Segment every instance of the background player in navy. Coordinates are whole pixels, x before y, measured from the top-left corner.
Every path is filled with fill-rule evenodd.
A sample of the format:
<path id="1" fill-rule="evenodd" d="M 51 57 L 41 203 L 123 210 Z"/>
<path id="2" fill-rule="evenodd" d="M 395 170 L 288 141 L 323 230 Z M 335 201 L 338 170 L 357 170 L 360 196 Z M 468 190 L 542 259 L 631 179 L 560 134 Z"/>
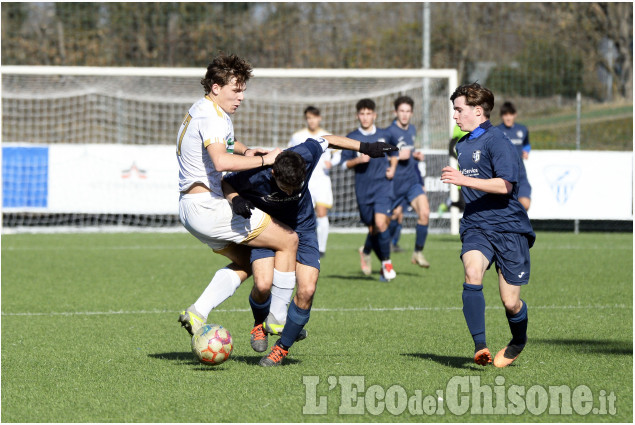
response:
<path id="1" fill-rule="evenodd" d="M 270 353 L 260 361 L 260 366 L 278 366 L 287 355 L 289 349 L 298 338 L 308 320 L 319 274 L 320 260 L 316 231 L 316 219 L 308 184 L 311 176 L 322 155 L 328 147 L 359 151 L 372 157 L 383 157 L 386 152 L 396 151 L 395 147 L 385 143 L 363 143 L 340 136 L 329 135 L 315 139 L 309 138 L 303 143 L 287 149 L 279 155 L 271 170 L 264 168 L 229 174 L 224 177 L 223 189 L 235 212 L 247 218 L 251 213 L 251 209 L 255 207 L 267 212 L 296 231 L 299 241 L 297 253 L 296 273 L 297 289 L 295 297 L 289 306 L 285 324 L 280 338 L 272 348 Z M 255 263 L 270 260 L 270 268 L 254 267 L 254 286 L 251 296 L 259 305 L 252 304 L 256 325 L 260 324 L 260 332 L 262 332 L 262 324 L 267 317 L 270 309 L 282 307 L 286 309 L 290 301 L 293 288 L 287 293 L 288 298 L 270 296 L 271 288 L 274 252 L 268 249 L 254 249 L 251 253 L 251 260 Z M 266 341 L 266 337 L 263 332 L 262 338 Z"/>
<path id="2" fill-rule="evenodd" d="M 528 159 L 531 148 L 529 138 L 529 132 L 526 126 L 516 123 L 517 112 L 515 106 L 510 102 L 506 102 L 501 106 L 500 113 L 502 123 L 497 126 L 510 140 L 516 148 L 521 160 L 521 166 L 519 180 L 519 184 L 518 199 L 527 211 L 531 203 L 531 186 L 529 182 L 524 164 L 524 160 Z"/>
<path id="3" fill-rule="evenodd" d="M 364 274 L 370 275 L 371 271 L 370 253 L 372 248 L 382 264 L 380 280 L 389 281 L 397 276 L 390 259 L 390 234 L 388 230 L 394 199 L 392 178 L 396 167 L 396 152 L 390 156 L 395 158 L 391 165 L 387 158 L 378 158 L 372 159 L 366 155 L 358 155 L 350 151 L 344 151 L 341 157 L 341 161 L 344 167 L 355 171 L 355 189 L 357 202 L 361 220 L 369 229 L 365 245 L 359 249 L 362 270 Z M 374 124 L 376 117 L 375 102 L 370 99 L 361 99 L 356 105 L 359 128 L 346 136 L 364 143 L 387 142 L 391 141 L 391 134 L 386 130 L 378 128 Z"/>
<path id="4" fill-rule="evenodd" d="M 425 160 L 422 152 L 416 152 L 414 144 L 416 135 L 416 129 L 410 122 L 413 113 L 414 101 L 410 96 L 401 96 L 394 101 L 396 120 L 387 128 L 392 136 L 391 143 L 396 143 L 396 146 L 400 149 L 397 166 L 393 180 L 393 186 L 395 198 L 393 205 L 394 210 L 390 228 L 396 230 L 400 220 L 403 216 L 403 204 L 410 204 L 417 214 L 416 234 L 415 245 L 411 262 L 425 268 L 430 266 L 423 253 L 428 231 L 430 209 L 428 199 L 423 188 L 423 182 L 416 162 Z M 391 237 L 394 243 L 396 235 L 391 232 Z"/>
<path id="5" fill-rule="evenodd" d="M 520 287 L 530 281 L 530 262 L 529 249 L 535 241 L 535 235 L 525 210 L 517 199 L 520 158 L 502 132 L 490 123 L 489 117 L 494 104 L 494 96 L 490 90 L 474 83 L 458 87 L 450 98 L 454 106 L 454 118 L 460 129 L 470 133 L 461 138 L 456 146 L 460 171 L 448 166 L 443 168 L 441 178 L 443 182 L 461 186 L 466 203 L 460 231 L 462 243 L 461 257 L 465 272 L 465 281 L 463 285 L 463 310 L 466 322 L 475 344 L 474 363 L 485 365 L 492 361 L 485 337 L 485 302 L 482 290 L 482 282 L 485 271 L 495 262 L 499 278 L 499 291 L 506 313 L 512 337 L 507 346 L 498 352 L 494 360 L 494 366 L 504 367 L 512 363 L 524 348 L 527 338 L 527 305 L 520 297 Z"/>

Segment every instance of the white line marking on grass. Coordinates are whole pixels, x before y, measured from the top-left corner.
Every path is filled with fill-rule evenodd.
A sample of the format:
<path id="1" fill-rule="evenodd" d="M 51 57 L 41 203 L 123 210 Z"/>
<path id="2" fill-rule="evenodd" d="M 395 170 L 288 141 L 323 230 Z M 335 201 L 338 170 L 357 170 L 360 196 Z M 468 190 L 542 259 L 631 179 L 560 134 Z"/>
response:
<path id="1" fill-rule="evenodd" d="M 73 316 L 110 315 L 147 314 L 157 314 L 176 313 L 178 310 L 132 310 L 81 312 L 1 312 L 2 316 Z M 312 311 L 317 312 L 388 312 L 411 311 L 453 311 L 462 310 L 462 307 L 457 306 L 435 307 L 419 307 L 415 306 L 397 307 L 371 307 L 349 308 L 313 308 Z M 574 305 L 560 306 L 556 305 L 546 306 L 530 306 L 531 309 L 546 310 L 608 309 L 632 309 L 633 305 L 617 304 L 610 305 Z M 250 312 L 250 309 L 218 309 L 213 312 Z M 485 309 L 492 310 L 502 310 L 503 306 L 489 306 Z"/>

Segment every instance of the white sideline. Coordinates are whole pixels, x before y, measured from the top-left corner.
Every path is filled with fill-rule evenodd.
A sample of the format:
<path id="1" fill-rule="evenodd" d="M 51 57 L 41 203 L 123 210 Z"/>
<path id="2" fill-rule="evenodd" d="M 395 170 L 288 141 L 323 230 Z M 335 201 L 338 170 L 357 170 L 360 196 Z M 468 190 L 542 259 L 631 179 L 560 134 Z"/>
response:
<path id="1" fill-rule="evenodd" d="M 89 312 L 2 312 L 1 316 L 68 316 L 115 315 L 138 314 L 174 314 L 178 310 L 132 310 L 128 311 L 120 310 L 119 311 Z M 462 308 L 457 306 L 435 307 L 418 307 L 414 306 L 398 307 L 369 307 L 360 308 L 313 308 L 312 312 L 382 312 L 405 311 L 452 311 L 461 310 Z M 633 305 L 619 304 L 612 304 L 610 305 L 572 305 L 560 306 L 556 305 L 546 306 L 536 306 L 532 305 L 530 309 L 547 310 L 604 309 L 632 309 Z M 217 309 L 213 311 L 217 313 L 224 312 L 230 313 L 235 312 L 251 312 L 251 309 Z M 491 310 L 502 310 L 503 306 L 487 306 L 486 309 Z"/>

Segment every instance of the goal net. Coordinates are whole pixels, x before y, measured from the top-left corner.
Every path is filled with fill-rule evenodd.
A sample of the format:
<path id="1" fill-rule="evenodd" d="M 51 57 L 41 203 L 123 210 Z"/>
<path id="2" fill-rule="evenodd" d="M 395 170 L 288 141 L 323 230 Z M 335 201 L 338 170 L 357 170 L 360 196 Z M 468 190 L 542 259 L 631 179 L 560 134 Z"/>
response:
<path id="1" fill-rule="evenodd" d="M 177 166 L 174 154 L 176 133 L 187 110 L 204 93 L 200 81 L 206 69 L 169 68 L 18 67 L 2 66 L 2 125 L 3 231 L 28 231 L 54 229 L 112 228 L 133 229 L 181 228 L 178 222 Z M 449 96 L 457 85 L 456 70 L 255 69 L 242 105 L 232 118 L 237 139 L 250 146 L 285 148 L 292 134 L 305 126 L 303 111 L 309 104 L 321 109 L 323 127 L 333 134 L 344 135 L 357 128 L 355 105 L 360 98 L 371 98 L 377 103 L 378 127 L 387 127 L 394 120 L 393 103 L 399 95 L 410 95 L 415 101 L 413 123 L 417 129 L 416 149 L 424 151 L 426 160 L 419 165 L 431 206 L 430 231 L 449 232 L 451 228 L 451 213 L 437 213 L 438 207 L 450 197 L 450 188 L 440 182 L 440 171 L 448 162 L 448 145 L 453 125 Z M 362 228 L 354 195 L 354 172 L 338 166 L 331 170 L 334 204 L 328 215 L 334 229 Z M 416 218 L 411 210 L 405 213 L 404 229 L 415 226 Z"/>

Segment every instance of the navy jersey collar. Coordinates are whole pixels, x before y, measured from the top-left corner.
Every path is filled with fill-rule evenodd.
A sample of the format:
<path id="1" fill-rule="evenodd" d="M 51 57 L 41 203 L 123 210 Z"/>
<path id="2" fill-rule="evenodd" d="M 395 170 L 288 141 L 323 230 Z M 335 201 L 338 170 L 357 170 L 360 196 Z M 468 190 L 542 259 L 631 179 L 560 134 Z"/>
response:
<path id="1" fill-rule="evenodd" d="M 469 140 L 471 140 L 479 137 L 483 134 L 490 128 L 492 127 L 491 121 L 487 120 L 469 134 L 468 139 Z"/>

